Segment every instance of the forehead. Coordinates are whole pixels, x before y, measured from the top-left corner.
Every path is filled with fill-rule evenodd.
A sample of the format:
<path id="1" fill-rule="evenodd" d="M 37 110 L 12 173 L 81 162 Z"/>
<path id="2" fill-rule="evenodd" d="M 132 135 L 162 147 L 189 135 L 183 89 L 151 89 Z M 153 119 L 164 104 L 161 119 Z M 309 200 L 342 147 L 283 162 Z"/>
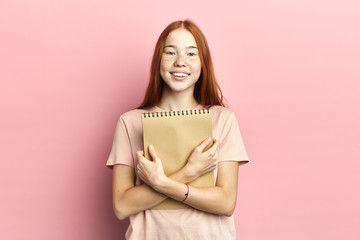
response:
<path id="1" fill-rule="evenodd" d="M 193 36 L 189 31 L 184 28 L 179 28 L 170 32 L 166 39 L 165 44 L 166 45 L 172 45 L 180 47 L 185 46 L 193 46 L 197 47 L 196 41 L 195 40 Z"/>

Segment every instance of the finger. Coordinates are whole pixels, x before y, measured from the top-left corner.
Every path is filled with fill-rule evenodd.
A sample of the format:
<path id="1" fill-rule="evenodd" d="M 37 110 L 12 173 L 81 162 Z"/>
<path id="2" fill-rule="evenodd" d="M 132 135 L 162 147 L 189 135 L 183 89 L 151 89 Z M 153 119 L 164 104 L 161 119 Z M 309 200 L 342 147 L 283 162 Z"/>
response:
<path id="1" fill-rule="evenodd" d="M 154 148 L 152 145 L 149 145 L 149 149 L 148 147 L 149 151 L 149 153 L 152 159 L 155 161 L 159 158 L 158 157 Z"/>
<path id="2" fill-rule="evenodd" d="M 137 164 L 136 171 L 137 175 L 141 174 L 142 169 L 141 168 L 139 164 Z"/>
<path id="3" fill-rule="evenodd" d="M 144 182 L 145 182 L 144 179 L 145 178 L 142 172 L 138 172 L 138 177 Z"/>
<path id="4" fill-rule="evenodd" d="M 139 157 L 144 156 L 144 152 L 141 150 L 137 151 L 136 153 L 138 157 L 139 160 Z"/>
<path id="5" fill-rule="evenodd" d="M 216 150 L 217 150 L 220 144 L 220 142 L 218 140 L 214 139 L 213 140 L 213 144 L 211 148 L 215 149 Z"/>
<path id="6" fill-rule="evenodd" d="M 206 147 L 211 143 L 212 139 L 212 137 L 209 137 L 205 139 L 201 144 L 197 146 L 197 150 L 201 151 L 202 153 Z"/>
<path id="7" fill-rule="evenodd" d="M 214 156 L 218 150 L 220 142 L 215 139 L 214 138 L 213 144 L 206 152 Z"/>
<path id="8" fill-rule="evenodd" d="M 204 174 L 215 170 L 216 166 L 216 164 L 213 164 L 207 168 L 204 172 Z"/>
<path id="9" fill-rule="evenodd" d="M 138 162 L 137 160 L 139 166 L 142 166 L 148 162 L 149 160 L 146 159 L 143 154 L 143 151 L 137 151 L 137 158 Z"/>
<path id="10" fill-rule="evenodd" d="M 138 165 L 139 165 L 143 163 L 143 159 L 144 157 L 142 153 L 142 151 L 138 151 L 136 152 Z"/>

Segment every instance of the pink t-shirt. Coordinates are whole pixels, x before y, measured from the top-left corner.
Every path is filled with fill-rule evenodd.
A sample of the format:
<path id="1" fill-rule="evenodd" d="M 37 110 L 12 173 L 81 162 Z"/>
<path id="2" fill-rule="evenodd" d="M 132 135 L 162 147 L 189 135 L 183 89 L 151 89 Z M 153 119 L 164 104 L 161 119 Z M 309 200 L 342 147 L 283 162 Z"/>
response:
<path id="1" fill-rule="evenodd" d="M 232 240 L 236 240 L 236 235 L 233 216 L 229 217 L 212 214 L 192 208 L 188 209 L 164 210 L 146 210 L 130 216 L 130 224 L 126 233 L 126 239 L 131 240 L 169 240 L 182 240 L 187 239 L 195 240 L 210 239 Z M 116 164 L 123 164 L 134 167 L 137 161 L 136 152 L 143 149 L 141 114 L 145 112 L 158 112 L 165 111 L 157 107 L 153 107 L 147 110 L 141 109 L 137 109 L 127 112 L 120 117 L 116 127 L 112 149 L 106 165 L 110 168 Z M 219 106 L 212 106 L 212 115 L 213 137 L 220 142 L 219 149 L 218 162 L 229 161 L 249 161 L 243 142 L 236 118 L 233 112 L 226 108 Z M 141 184 L 138 176 L 136 179 L 136 185 Z M 200 105 L 194 109 L 201 109 L 204 108 Z M 215 169 L 215 177 L 217 172 Z"/>

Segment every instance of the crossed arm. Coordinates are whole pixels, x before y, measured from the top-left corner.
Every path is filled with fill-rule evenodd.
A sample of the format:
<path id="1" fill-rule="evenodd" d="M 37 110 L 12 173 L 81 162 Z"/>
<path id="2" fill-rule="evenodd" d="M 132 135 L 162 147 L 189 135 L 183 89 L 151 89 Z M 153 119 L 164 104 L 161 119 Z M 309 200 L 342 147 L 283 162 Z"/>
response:
<path id="1" fill-rule="evenodd" d="M 113 205 L 115 214 L 119 219 L 123 219 L 129 216 L 153 207 L 164 200 L 169 197 L 182 202 L 187 189 L 186 183 L 190 182 L 205 173 L 214 170 L 217 163 L 218 147 L 219 143 L 216 141 L 210 149 L 203 151 L 206 146 L 211 142 L 210 137 L 200 144 L 193 152 L 189 158 L 187 164 L 180 170 L 176 173 L 167 177 L 164 173 L 162 166 L 161 161 L 157 156 L 154 148 L 149 149 L 152 161 L 147 160 L 143 155 L 142 151 L 137 151 L 138 161 L 137 167 L 133 168 L 125 165 L 115 165 L 113 169 Z M 229 161 L 218 163 L 218 173 L 215 187 L 199 188 L 190 186 L 190 193 L 185 203 L 197 209 L 211 213 L 220 215 L 231 216 L 236 205 L 237 188 L 238 162 Z M 135 186 L 135 171 L 145 184 Z"/>

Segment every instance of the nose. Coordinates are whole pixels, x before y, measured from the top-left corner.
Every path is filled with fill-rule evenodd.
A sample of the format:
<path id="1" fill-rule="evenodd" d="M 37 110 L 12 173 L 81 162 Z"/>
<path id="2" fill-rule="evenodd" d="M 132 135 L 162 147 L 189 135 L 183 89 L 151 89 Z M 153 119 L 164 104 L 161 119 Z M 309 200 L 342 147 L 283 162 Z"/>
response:
<path id="1" fill-rule="evenodd" d="M 176 59 L 174 63 L 174 65 L 179 67 L 187 65 L 186 64 L 185 58 L 183 54 L 178 54 Z"/>

